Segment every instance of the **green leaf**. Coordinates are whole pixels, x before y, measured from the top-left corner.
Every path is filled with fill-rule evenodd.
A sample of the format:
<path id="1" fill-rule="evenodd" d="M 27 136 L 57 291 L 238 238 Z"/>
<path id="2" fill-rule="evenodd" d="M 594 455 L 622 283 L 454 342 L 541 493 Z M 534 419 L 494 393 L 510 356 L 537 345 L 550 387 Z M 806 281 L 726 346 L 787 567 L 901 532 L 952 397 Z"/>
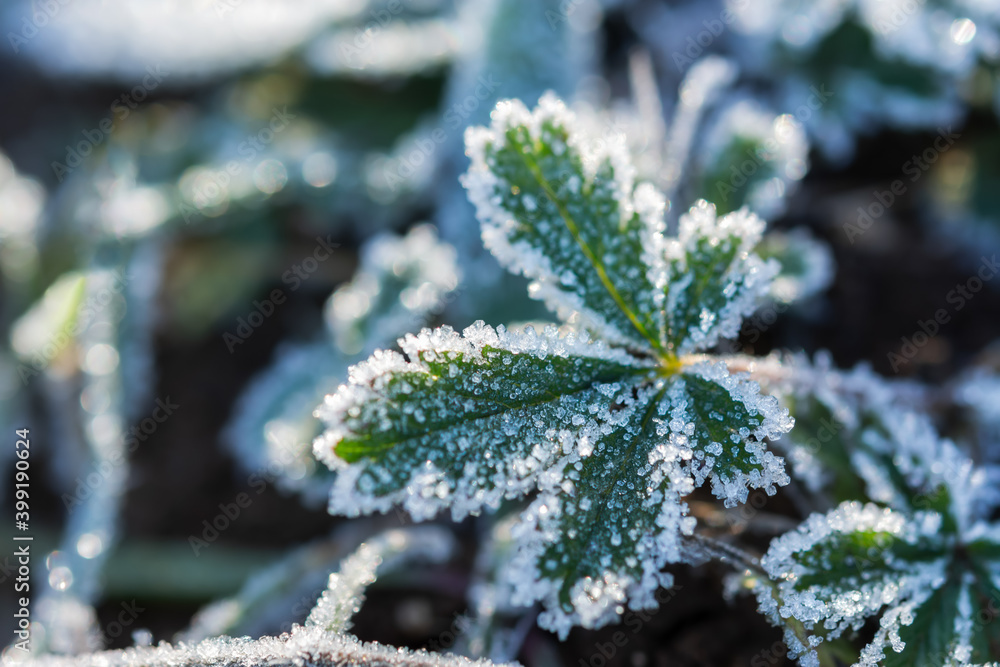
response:
<path id="1" fill-rule="evenodd" d="M 531 292 L 564 317 L 579 312 L 585 323 L 607 340 L 661 349 L 659 312 L 646 255 L 655 249 L 654 236 L 662 233 L 664 201 L 650 187 L 634 193 L 633 172 L 623 142 L 604 141 L 600 146 L 590 145 L 574 131 L 575 119 L 558 99 L 546 94 L 532 114 L 517 100 L 501 102 L 494 111 L 491 129 L 479 128 L 468 131 L 466 141 L 473 164 L 463 180 L 483 226 L 483 241 L 505 267 L 534 280 Z"/>
<path id="2" fill-rule="evenodd" d="M 664 278 L 656 282 L 664 289 L 666 318 L 664 337 L 667 349 L 680 356 L 709 348 L 721 338 L 735 336 L 744 318 L 756 309 L 779 269 L 776 263 L 765 263 L 751 251 L 759 241 L 764 225 L 760 219 L 744 210 L 721 218 L 716 217 L 714 206 L 701 200 L 680 218 L 678 238 L 668 240 L 665 252 L 669 260 L 662 268 Z"/>
<path id="3" fill-rule="evenodd" d="M 400 500 L 415 517 L 429 517 L 448 505 L 457 519 L 486 506 L 496 507 L 502 498 L 520 496 L 533 486 L 535 476 L 577 448 L 589 448 L 612 430 L 614 412 L 630 400 L 623 382 L 652 373 L 652 368 L 601 344 L 574 337 L 559 338 L 554 332 L 515 334 L 478 324 L 459 335 L 447 327 L 400 341 L 409 362 L 397 353 L 380 352 L 351 371 L 351 383 L 327 399 L 321 414 L 332 427 L 316 445 L 316 455 L 337 470 L 346 463 L 365 462 L 353 475 L 340 474 L 331 499 L 331 510 L 353 515 L 369 506 L 383 511 Z M 425 489 L 419 495 L 407 491 L 412 483 Z"/>
<path id="4" fill-rule="evenodd" d="M 953 651 L 958 641 L 956 634 L 956 617 L 959 613 L 958 604 L 963 589 L 958 583 L 950 579 L 915 609 L 912 623 L 899 628 L 899 638 L 906 647 L 900 652 L 889 650 L 885 651 L 884 667 L 911 667 L 917 665 L 935 665 L 944 664 Z"/>
<path id="5" fill-rule="evenodd" d="M 808 647 L 789 627 L 785 639 L 803 658 L 803 664 L 814 664 L 817 642 L 836 638 L 848 631 L 860 629 L 868 618 L 880 617 L 876 634 L 861 651 L 856 666 L 966 665 L 996 657 L 991 644 L 994 634 L 981 619 L 990 617 L 992 578 L 989 569 L 977 566 L 941 529 L 942 517 L 933 511 L 909 515 L 875 505 L 846 502 L 825 515 L 813 514 L 800 528 L 773 541 L 761 564 L 778 584 L 757 584 L 759 606 L 778 625 L 786 618 L 797 619 L 813 637 Z"/>

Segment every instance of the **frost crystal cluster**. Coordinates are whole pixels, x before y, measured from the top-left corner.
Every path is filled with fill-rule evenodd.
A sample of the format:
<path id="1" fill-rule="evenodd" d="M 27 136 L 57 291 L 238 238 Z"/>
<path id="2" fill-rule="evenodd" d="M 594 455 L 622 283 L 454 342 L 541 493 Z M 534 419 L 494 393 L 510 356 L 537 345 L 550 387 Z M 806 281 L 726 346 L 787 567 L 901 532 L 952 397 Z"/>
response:
<path id="1" fill-rule="evenodd" d="M 516 332 L 477 323 L 459 333 L 446 326 L 400 339 L 401 352 L 379 351 L 350 370 L 349 382 L 327 398 L 318 412 L 328 429 L 314 444 L 316 456 L 338 473 L 330 496 L 330 511 L 351 516 L 403 506 L 416 520 L 429 519 L 447 508 L 455 519 L 498 508 L 504 500 L 534 495 L 512 530 L 517 545 L 506 572 L 515 604 L 544 603 L 540 624 L 565 636 L 573 625 L 596 627 L 616 619 L 626 609 L 655 608 L 654 591 L 672 580 L 662 567 L 685 558 L 684 539 L 695 530 L 684 497 L 706 481 L 728 507 L 746 500 L 750 488 L 772 493 L 788 480 L 782 459 L 768 451 L 766 442 L 790 430 L 792 421 L 774 397 L 763 396 L 746 374 L 731 374 L 724 364 L 702 354 L 724 338 L 734 336 L 768 291 L 779 266 L 753 254 L 765 224 L 746 210 L 719 217 L 712 205 L 702 200 L 680 219 L 677 235 L 665 234 L 665 197 L 652 184 L 637 184 L 624 143 L 596 141 L 578 132 L 575 118 L 560 101 L 547 94 L 533 112 L 514 100 L 499 103 L 491 127 L 469 130 L 466 139 L 472 165 L 463 180 L 481 222 L 484 242 L 505 267 L 532 280 L 530 292 L 573 326 Z"/>

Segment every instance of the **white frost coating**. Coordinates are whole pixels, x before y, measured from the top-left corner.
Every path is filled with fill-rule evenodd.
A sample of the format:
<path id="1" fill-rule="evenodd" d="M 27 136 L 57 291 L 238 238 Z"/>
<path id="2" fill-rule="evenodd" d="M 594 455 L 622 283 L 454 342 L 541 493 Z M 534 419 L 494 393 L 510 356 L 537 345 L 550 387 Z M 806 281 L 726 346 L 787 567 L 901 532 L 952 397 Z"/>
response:
<path id="1" fill-rule="evenodd" d="M 347 665 L 362 667 L 492 667 L 496 664 L 485 660 L 471 660 L 458 656 L 417 651 L 371 643 L 363 643 L 353 636 L 326 632 L 320 627 L 306 627 L 295 625 L 290 632 L 277 637 L 264 637 L 259 639 L 219 637 L 192 644 L 161 644 L 157 646 L 94 653 L 77 656 L 46 656 L 20 661 L 14 661 L 14 653 L 8 653 L 5 662 L 32 667 L 224 667 L 234 665 L 245 667 L 292 667 L 304 665 L 315 667 L 343 667 Z M 510 667 L 517 667 L 517 663 L 508 663 Z"/>
<path id="2" fill-rule="evenodd" d="M 420 224 L 402 237 L 387 234 L 371 239 L 361 250 L 361 266 L 352 281 L 332 294 L 326 306 L 327 323 L 336 345 L 346 354 L 368 353 L 420 325 L 428 315 L 440 306 L 445 296 L 456 288 L 461 278 L 454 248 L 439 240 L 433 226 Z"/>
<path id="3" fill-rule="evenodd" d="M 796 618 L 807 630 L 822 629 L 828 639 L 838 638 L 844 631 L 860 629 L 866 619 L 887 606 L 891 607 L 882 615 L 880 628 L 873 642 L 864 649 L 859 665 L 875 665 L 880 659 L 886 645 L 900 651 L 899 628 L 912 622 L 914 609 L 945 582 L 947 559 L 912 562 L 895 559 L 891 546 L 894 539 L 913 545 L 923 539 L 935 539 L 940 528 L 940 516 L 933 513 L 919 513 L 911 520 L 902 514 L 871 503 L 846 502 L 827 514 L 813 514 L 797 529 L 774 540 L 761 561 L 762 566 L 777 584 L 778 604 L 769 585 L 757 584 L 756 591 L 760 609 L 776 625 L 783 626 L 783 619 Z M 838 582 L 840 586 L 815 584 L 801 591 L 795 590 L 796 582 L 802 577 L 818 570 L 804 564 L 796 557 L 839 535 L 856 531 L 874 532 L 883 536 L 876 540 L 877 547 L 866 556 L 871 560 L 857 565 L 857 574 Z M 815 664 L 814 646 L 804 648 L 791 629 L 786 629 L 786 640 L 797 654 L 803 651 L 814 654 L 807 659 Z M 831 563 L 825 559 L 816 564 L 819 568 L 829 567 Z"/>
<path id="4" fill-rule="evenodd" d="M 763 262 L 752 250 L 760 241 L 766 223 L 745 209 L 718 218 L 713 205 L 700 199 L 680 220 L 678 238 L 666 240 L 666 261 L 661 266 L 652 268 L 657 274 L 656 287 L 667 290 L 666 317 L 685 305 L 683 291 L 692 278 L 686 264 L 688 253 L 698 256 L 698 244 L 706 242 L 713 248 L 734 238 L 738 245 L 733 263 L 723 278 L 728 282 L 726 303 L 717 313 L 703 311 L 702 325 L 686 332 L 672 332 L 676 335 L 685 333 L 677 353 L 683 355 L 707 349 L 724 337 L 731 337 L 737 334 L 744 318 L 752 313 L 767 294 L 772 280 L 779 272 L 780 266 L 774 261 Z"/>
<path id="5" fill-rule="evenodd" d="M 343 560 L 338 571 L 330 574 L 327 587 L 306 620 L 305 626 L 318 626 L 328 632 L 341 633 L 349 629 L 351 619 L 359 610 L 364 601 L 366 588 L 375 581 L 377 571 L 393 570 L 417 560 L 425 560 L 435 563 L 443 562 L 452 556 L 456 545 L 451 533 L 434 525 L 384 532 L 360 545 L 356 551 Z"/>
<path id="6" fill-rule="evenodd" d="M 560 288 L 566 279 L 557 273 L 546 255 L 525 241 L 511 242 L 510 236 L 517 224 L 511 211 L 502 207 L 497 191 L 509 187 L 495 172 L 487 156 L 487 146 L 500 148 L 506 145 L 505 133 L 512 128 L 525 126 L 534 140 L 540 139 L 543 125 L 550 124 L 567 131 L 565 143 L 547 134 L 554 152 L 572 151 L 580 155 L 586 180 L 592 180 L 601 166 L 607 162 L 613 167 L 614 179 L 609 185 L 617 202 L 619 221 L 629 220 L 636 210 L 633 194 L 635 173 L 624 137 L 616 133 L 598 137 L 584 136 L 585 125 L 553 93 L 545 93 L 534 111 L 529 111 L 520 100 L 502 100 L 491 114 L 491 127 L 471 127 L 465 132 L 466 151 L 471 161 L 470 169 L 461 179 L 481 223 L 483 243 L 505 269 L 533 280 L 528 290 L 532 297 L 541 300 L 564 320 L 576 314 L 585 326 L 610 341 L 622 343 L 635 342 L 633 332 L 621 332 L 600 314 L 590 309 L 579 295 Z M 649 227 L 651 237 L 663 232 L 662 205 L 656 217 L 655 205 L 644 207 L 644 220 Z M 647 204 L 649 188 L 644 188 L 642 198 Z"/>

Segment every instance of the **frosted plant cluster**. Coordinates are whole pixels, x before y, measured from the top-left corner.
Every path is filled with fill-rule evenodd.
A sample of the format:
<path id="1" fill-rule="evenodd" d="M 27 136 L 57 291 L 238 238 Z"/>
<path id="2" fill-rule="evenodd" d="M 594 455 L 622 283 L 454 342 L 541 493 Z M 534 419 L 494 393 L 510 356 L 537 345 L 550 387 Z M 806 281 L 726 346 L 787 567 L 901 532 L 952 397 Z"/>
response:
<path id="1" fill-rule="evenodd" d="M 683 540 L 695 529 L 683 497 L 705 482 L 729 506 L 745 501 L 751 487 L 773 492 L 788 480 L 782 460 L 767 450 L 766 442 L 792 428 L 788 415 L 744 374 L 730 374 L 724 364 L 693 355 L 732 335 L 765 295 L 778 267 L 753 254 L 764 224 L 745 210 L 718 218 L 712 205 L 700 201 L 681 220 L 677 236 L 665 235 L 665 197 L 650 184 L 636 185 L 625 144 L 595 144 L 578 133 L 572 113 L 554 96 L 545 96 L 533 112 L 514 100 L 499 103 L 491 127 L 470 131 L 467 138 L 472 165 L 464 181 L 483 225 L 483 239 L 504 266 L 533 280 L 530 291 L 560 315 L 580 323 L 579 329 L 512 332 L 478 323 L 459 333 L 445 326 L 400 339 L 402 353 L 379 351 L 350 370 L 350 379 L 317 411 L 328 427 L 315 444 L 315 455 L 337 472 L 329 510 L 350 516 L 402 507 L 420 521 L 448 508 L 456 521 L 535 491 L 535 497 L 511 531 L 518 547 L 505 571 L 514 604 L 544 603 L 540 623 L 564 636 L 574 624 L 594 628 L 616 619 L 627 608 L 655 608 L 654 591 L 671 581 L 662 566 L 683 560 Z"/>
<path id="2" fill-rule="evenodd" d="M 870 618 L 879 618 L 878 631 L 861 652 L 855 665 L 912 664 L 913 656 L 930 656 L 928 664 L 970 665 L 984 663 L 991 655 L 989 627 L 981 621 L 997 590 L 997 539 L 1000 529 L 990 520 L 998 499 L 988 469 L 976 465 L 953 441 L 941 437 L 929 417 L 909 407 L 925 400 L 909 385 L 882 380 L 864 366 L 845 373 L 832 368 L 828 357 L 819 355 L 813 363 L 802 357 L 748 362 L 765 389 L 779 397 L 796 420 L 796 429 L 774 445 L 791 459 L 793 473 L 813 495 L 837 506 L 831 512 L 812 514 L 799 528 L 774 540 L 761 562 L 768 579 L 758 579 L 755 588 L 761 611 L 785 629 L 785 642 L 804 666 L 821 665 L 822 643 L 861 629 Z"/>
<path id="3" fill-rule="evenodd" d="M 809 169 L 809 132 L 828 158 L 848 155 L 857 136 L 883 126 L 924 128 L 953 121 L 995 92 L 998 10 L 980 1 L 672 2 L 651 10 L 629 0 L 320 1 L 296 11 L 262 2 L 17 2 L 0 11 L 10 45 L 47 72 L 133 82 L 159 63 L 165 89 L 228 73 L 232 78 L 206 107 L 158 90 L 79 168 L 60 173 L 53 198 L 0 155 L 0 263 L 12 354 L 0 353 L 0 419 L 9 419 L 19 372 L 40 376 L 34 395 L 52 416 L 53 478 L 66 489 L 92 470 L 110 470 L 93 493 L 72 500 L 59 548 L 45 559 L 35 608 L 37 665 L 488 665 L 462 658 L 365 644 L 345 634 L 378 573 L 419 580 L 418 561 L 444 568 L 456 551 L 455 531 L 440 524 L 375 533 L 374 525 L 469 519 L 460 534 L 477 538 L 467 618 L 456 624 L 454 652 L 504 663 L 523 653 L 535 665 L 553 643 L 534 624 L 565 638 L 574 627 L 598 628 L 658 607 L 680 563 L 727 562 L 802 665 L 979 665 L 998 657 L 999 636 L 989 621 L 1000 596 L 1000 476 L 995 458 L 1000 431 L 996 371 L 983 367 L 942 388 L 881 379 L 866 367 L 838 371 L 828 356 L 724 357 L 756 316 L 815 295 L 830 284 L 834 267 L 828 247 L 802 230 L 768 231 Z M 157 299 L 168 317 L 212 329 L 243 301 L 232 276 L 277 255 L 253 250 L 257 240 L 283 250 L 272 232 L 293 219 L 293 227 L 365 238 L 356 273 L 326 301 L 324 329 L 314 340 L 284 344 L 238 402 L 224 436 L 243 470 L 343 517 L 395 513 L 347 523 L 256 573 L 237 594 L 206 606 L 174 643 L 150 648 L 141 629 L 131 650 L 100 653 L 100 581 L 119 540 L 118 516 L 130 481 L 126 429 L 140 420 L 153 368 L 150 341 Z M 660 60 L 637 48 L 628 55 L 631 99 L 615 102 L 599 78 L 594 39 L 602 6 L 623 17 Z M 975 150 L 956 147 L 927 178 L 958 194 L 973 192 L 958 177 L 987 162 L 993 145 L 973 139 Z M 524 279 L 556 324 L 422 328 L 433 323 L 539 317 L 506 288 Z M 744 512 L 760 518 L 756 535 L 777 536 L 762 557 L 719 521 Z M 324 104 L 328 98 L 374 99 L 386 94 L 421 101 L 386 113 Z M 710 55 L 679 63 L 668 49 L 687 37 Z M 15 31 L 57 9 L 37 35 L 19 43 Z M 272 136 L 249 158 L 240 147 L 266 127 Z M 430 213 L 453 249 L 416 221 Z M 779 515 L 756 503 L 784 488 Z M 663 40 L 664 21 L 642 21 L 648 17 L 687 17 Z M 417 585 L 458 587 L 450 571 Z M 339 282 L 344 251 L 320 273 Z M 725 6 L 735 11 L 735 24 L 708 24 Z M 278 131 L 274 115 L 287 104 L 293 113 Z M 405 237 L 377 232 L 408 227 Z"/>

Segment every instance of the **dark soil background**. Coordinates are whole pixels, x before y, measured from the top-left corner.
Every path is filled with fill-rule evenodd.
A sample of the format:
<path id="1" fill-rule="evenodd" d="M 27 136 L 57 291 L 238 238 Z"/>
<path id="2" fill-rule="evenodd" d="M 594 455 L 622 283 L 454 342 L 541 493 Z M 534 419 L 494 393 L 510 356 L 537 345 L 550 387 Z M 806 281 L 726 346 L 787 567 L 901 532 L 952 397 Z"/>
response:
<path id="1" fill-rule="evenodd" d="M 110 640 L 110 646 L 129 646 L 133 629 L 148 628 L 156 640 L 172 638 L 220 589 L 234 592 L 253 564 L 266 563 L 282 551 L 325 535 L 344 521 L 282 495 L 269 485 L 207 551 L 248 557 L 221 569 L 189 554 L 188 538 L 202 532 L 202 523 L 250 485 L 221 444 L 219 435 L 248 379 L 269 364 L 280 341 L 305 337 L 320 328 L 322 302 L 334 287 L 352 274 L 357 239 L 345 231 L 339 239 L 343 253 L 233 354 L 227 354 L 218 326 L 194 339 L 161 328 L 156 337 L 156 374 L 152 396 L 169 397 L 181 406 L 182 418 L 168 420 L 134 455 L 131 487 L 124 506 L 122 551 L 135 544 L 168 544 L 188 554 L 182 562 L 190 575 L 215 577 L 218 585 L 212 595 L 174 594 L 145 585 L 140 593 L 110 589 L 98 611 L 104 624 L 115 620 L 123 603 L 133 601 L 144 610 L 133 626 Z M 899 176 L 902 163 L 931 144 L 934 135 L 883 133 L 863 139 L 851 164 L 833 169 L 814 154 L 812 168 L 778 227 L 806 226 L 834 249 L 837 271 L 834 285 L 811 305 L 782 314 L 746 352 L 763 355 L 775 349 L 830 350 L 841 368 L 868 361 L 879 373 L 894 375 L 887 357 L 945 302 L 947 292 L 972 276 L 979 262 L 977 253 L 948 243 L 934 227 L 919 188 L 910 192 L 853 245 L 842 230 L 856 209 Z M 720 582 L 722 567 L 678 568 L 675 597 L 638 625 L 629 624 L 592 631 L 574 630 L 565 644 L 536 627 L 528 631 L 521 658 L 526 665 L 622 666 L 784 665 L 780 633 L 758 616 L 751 598 L 724 599 Z M 51 183 L 49 162 L 59 156 L 60 141 L 48 141 L 52 155 L 34 153 L 40 135 L 66 136 L 88 125 L 77 120 L 101 115 L 116 89 L 47 79 L 17 60 L 0 63 L 0 89 L 7 91 L 0 113 L 0 146 L 23 171 Z M 415 647 L 447 644 L 449 627 L 466 608 L 464 592 L 474 554 L 476 527 L 470 522 L 456 527 L 465 551 L 451 563 L 419 577 L 391 578 L 374 586 L 354 625 L 361 639 Z M 975 296 L 899 375 L 942 383 L 983 354 L 1000 333 L 1000 284 L 999 280 Z M 38 522 L 54 537 L 65 517 L 58 490 L 51 485 L 37 502 Z M 614 63 L 633 42 L 626 28 L 612 16 L 608 23 L 607 63 Z M 290 253 L 309 246 L 312 236 L 289 225 L 284 242 Z M 388 103 L 407 104 L 405 95 L 373 86 L 369 93 Z M 39 417 L 34 436 L 43 452 L 47 438 L 44 406 L 36 404 Z M 769 510 L 795 515 L 794 505 L 781 495 L 767 501 Z M 968 127 L 995 130 L 993 117 L 972 117 Z M 181 94 L 194 101 L 208 92 L 208 85 Z M 10 604 L 10 581 L 1 585 L 3 606 Z M 264 298 L 278 283 L 261 285 L 256 298 Z M 52 465 L 40 454 L 35 461 L 44 469 Z M 430 81 L 427 90 L 440 90 L 440 82 Z M 122 570 L 108 575 L 121 581 Z"/>

